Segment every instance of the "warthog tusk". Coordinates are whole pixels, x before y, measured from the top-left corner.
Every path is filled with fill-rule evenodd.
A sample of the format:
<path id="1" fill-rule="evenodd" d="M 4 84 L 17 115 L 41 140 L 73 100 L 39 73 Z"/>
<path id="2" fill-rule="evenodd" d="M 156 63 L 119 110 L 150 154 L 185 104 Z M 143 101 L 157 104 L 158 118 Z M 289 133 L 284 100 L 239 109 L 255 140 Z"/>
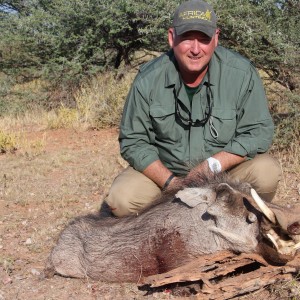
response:
<path id="1" fill-rule="evenodd" d="M 273 243 L 277 250 L 278 252 L 279 248 L 278 245 L 276 241 L 272 235 L 268 233 L 267 236 L 271 241 Z"/>
<path id="2" fill-rule="evenodd" d="M 254 189 L 251 189 L 251 194 L 254 200 L 261 210 L 264 215 L 274 224 L 276 224 L 276 219 L 275 215 L 271 209 L 265 204 L 263 200 L 262 200 Z"/>
<path id="3" fill-rule="evenodd" d="M 297 250 L 300 249 L 300 242 L 296 244 L 293 246 L 293 249 Z"/>

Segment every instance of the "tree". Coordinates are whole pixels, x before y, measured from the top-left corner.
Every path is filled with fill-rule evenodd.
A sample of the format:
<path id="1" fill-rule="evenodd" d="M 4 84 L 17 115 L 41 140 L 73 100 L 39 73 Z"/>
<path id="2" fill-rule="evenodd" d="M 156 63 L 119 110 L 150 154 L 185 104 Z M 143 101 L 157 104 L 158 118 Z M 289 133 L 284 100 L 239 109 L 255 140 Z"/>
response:
<path id="1" fill-rule="evenodd" d="M 137 50 L 144 48 L 160 51 L 166 49 L 166 30 L 170 22 L 170 13 L 176 5 L 176 1 L 158 0 L 148 1 L 122 0 L 118 1 L 108 0 L 93 0 L 87 1 L 83 0 L 65 1 L 56 0 L 52 1 L 40 0 L 19 1 L 2 1 L 1 5 L 7 9 L 1 13 L 3 17 L 0 24 L 3 33 L 3 37 L 0 47 L 2 57 L 0 65 L 2 71 L 11 74 L 17 74 L 23 78 L 33 78 L 42 74 L 53 80 L 55 79 L 60 82 L 65 79 L 80 80 L 85 76 L 94 74 L 108 67 L 118 68 L 123 60 L 128 65 L 131 61 L 131 55 Z M 11 13 L 12 9 L 16 13 Z"/>
<path id="2" fill-rule="evenodd" d="M 130 65 L 134 54 L 137 50 L 144 49 L 160 51 L 168 50 L 167 37 L 167 30 L 171 23 L 173 12 L 181 0 L 75 0 L 71 1 L 61 0 L 12 0 L 6 1 L 0 0 L 0 28 L 1 32 L 0 51 L 0 70 L 20 80 L 30 80 L 34 78 L 47 78 L 55 89 L 59 86 L 77 87 L 82 80 L 109 68 L 119 68 L 122 62 L 126 65 Z M 269 75 L 271 79 L 276 81 L 294 91 L 299 83 L 299 43 L 300 39 L 299 26 L 299 0 L 211 0 L 219 18 L 219 25 L 222 30 L 220 43 L 245 55 Z"/>
<path id="3" fill-rule="evenodd" d="M 298 29 L 300 26 L 300 2 L 296 0 L 237 0 L 217 1 L 213 1 L 219 16 L 219 23 L 222 29 L 221 41 L 225 45 L 243 54 L 250 59 L 255 62 L 256 66 L 264 71 L 274 80 L 293 91 L 299 84 L 299 72 L 300 54 L 299 50 L 300 42 L 300 33 Z"/>

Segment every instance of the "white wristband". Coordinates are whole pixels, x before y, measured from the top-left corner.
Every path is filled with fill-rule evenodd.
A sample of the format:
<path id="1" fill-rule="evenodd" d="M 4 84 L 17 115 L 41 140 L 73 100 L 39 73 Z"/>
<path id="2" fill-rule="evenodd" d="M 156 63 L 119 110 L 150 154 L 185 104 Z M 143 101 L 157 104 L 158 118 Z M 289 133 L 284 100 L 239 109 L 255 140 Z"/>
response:
<path id="1" fill-rule="evenodd" d="M 211 172 L 216 173 L 220 173 L 222 171 L 222 167 L 220 161 L 212 157 L 208 158 L 207 161 L 209 166 L 209 170 L 210 168 Z"/>

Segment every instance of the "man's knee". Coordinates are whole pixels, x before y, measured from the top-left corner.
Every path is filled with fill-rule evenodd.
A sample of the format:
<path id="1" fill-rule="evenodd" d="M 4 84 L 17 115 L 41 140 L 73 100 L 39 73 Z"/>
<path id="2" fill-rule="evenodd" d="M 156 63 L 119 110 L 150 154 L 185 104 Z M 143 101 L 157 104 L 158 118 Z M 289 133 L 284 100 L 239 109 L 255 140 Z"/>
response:
<path id="1" fill-rule="evenodd" d="M 111 207 L 112 213 L 116 216 L 120 217 L 136 213 L 142 209 L 150 203 L 159 196 L 161 192 L 159 187 L 156 184 L 141 173 L 136 171 L 131 168 L 128 168 L 118 176 L 117 176 L 112 185 L 110 189 L 109 194 L 106 199 L 107 204 Z"/>
<path id="2" fill-rule="evenodd" d="M 260 184 L 267 191 L 272 191 L 277 188 L 278 183 L 281 178 L 281 169 L 279 164 L 277 160 L 272 157 L 268 155 L 264 155 L 266 156 L 261 156 L 256 159 L 253 160 L 253 164 L 252 166 L 253 170 L 253 174 L 257 181 L 257 184 Z"/>
<path id="3" fill-rule="evenodd" d="M 275 195 L 282 173 L 281 168 L 279 162 L 268 154 L 260 154 L 262 155 L 257 155 L 254 159 L 247 161 L 241 164 L 229 172 L 232 176 L 238 178 L 242 180 L 250 183 L 253 187 L 260 195 L 263 199 L 270 202 Z"/>
<path id="4" fill-rule="evenodd" d="M 134 195 L 131 193 L 134 193 L 133 189 L 128 188 L 128 185 L 124 185 L 118 184 L 113 183 L 113 184 L 105 201 L 109 206 L 113 214 L 118 217 L 121 217 L 132 214 L 135 212 L 135 208 L 133 202 Z"/>

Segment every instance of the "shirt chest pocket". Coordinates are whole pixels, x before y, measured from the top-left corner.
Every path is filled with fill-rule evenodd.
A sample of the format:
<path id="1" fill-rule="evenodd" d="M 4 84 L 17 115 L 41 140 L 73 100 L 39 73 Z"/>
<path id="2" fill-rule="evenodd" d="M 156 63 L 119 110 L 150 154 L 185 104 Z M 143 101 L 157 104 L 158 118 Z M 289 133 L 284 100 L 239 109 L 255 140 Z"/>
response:
<path id="1" fill-rule="evenodd" d="M 169 140 L 174 140 L 178 138 L 178 132 L 177 127 L 175 123 L 175 109 L 174 105 L 169 105 L 165 106 L 154 106 L 150 107 L 150 113 L 153 129 L 155 133 L 157 138 L 159 138 Z"/>
<path id="2" fill-rule="evenodd" d="M 209 121 L 205 124 L 204 134 L 205 140 L 213 143 L 225 145 L 232 139 L 235 133 L 236 127 L 236 111 L 233 109 L 223 109 L 213 108 L 211 114 Z"/>

